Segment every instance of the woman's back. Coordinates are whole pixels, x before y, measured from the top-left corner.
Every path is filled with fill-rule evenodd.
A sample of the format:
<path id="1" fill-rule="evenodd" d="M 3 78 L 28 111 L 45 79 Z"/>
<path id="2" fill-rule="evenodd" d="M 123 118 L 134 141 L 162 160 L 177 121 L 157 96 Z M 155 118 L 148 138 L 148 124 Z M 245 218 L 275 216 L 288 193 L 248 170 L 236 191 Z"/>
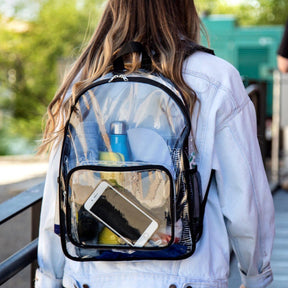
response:
<path id="1" fill-rule="evenodd" d="M 38 259 L 39 267 L 36 278 L 36 287 L 99 287 L 103 288 L 122 287 L 217 287 L 226 288 L 229 269 L 230 241 L 240 263 L 242 282 L 248 287 L 266 287 L 272 280 L 272 272 L 269 264 L 274 233 L 273 212 L 273 204 L 257 140 L 255 111 L 252 103 L 246 93 L 238 72 L 228 63 L 216 57 L 203 52 L 197 52 L 191 55 L 191 41 L 198 43 L 200 22 L 192 0 L 171 1 L 167 0 L 138 0 L 110 0 L 98 27 L 90 42 L 78 60 L 56 95 L 49 108 L 51 113 L 47 125 L 43 150 L 53 140 L 52 135 L 58 132 L 58 139 L 61 143 L 61 133 L 54 127 L 63 128 L 68 109 L 73 105 L 74 98 L 70 97 L 67 103 L 62 102 L 76 75 L 80 75 L 80 81 L 73 86 L 73 95 L 110 70 L 115 54 L 124 43 L 131 40 L 140 41 L 150 53 L 154 71 L 162 73 L 176 84 L 188 102 L 192 125 L 190 149 L 195 151 L 197 164 L 202 178 L 202 190 L 205 191 L 208 184 L 210 169 L 216 170 L 209 195 L 205 214 L 203 235 L 194 254 L 189 259 L 172 261 L 98 262 L 78 262 L 67 259 L 62 253 L 60 239 L 53 231 L 57 186 L 60 146 L 55 145 L 51 157 L 44 194 L 41 218 Z M 131 72 L 139 67 L 139 54 L 128 58 L 126 68 Z"/>

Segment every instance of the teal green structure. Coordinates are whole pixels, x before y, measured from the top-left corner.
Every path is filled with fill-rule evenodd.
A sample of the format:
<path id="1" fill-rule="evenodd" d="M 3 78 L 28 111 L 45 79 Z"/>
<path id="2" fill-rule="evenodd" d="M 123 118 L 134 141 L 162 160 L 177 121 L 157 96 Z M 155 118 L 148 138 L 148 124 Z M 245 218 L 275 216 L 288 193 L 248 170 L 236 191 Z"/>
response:
<path id="1" fill-rule="evenodd" d="M 227 60 L 237 68 L 244 80 L 259 81 L 265 81 L 267 85 L 267 90 L 266 109 L 268 117 L 272 116 L 273 78 L 273 70 L 277 68 L 277 52 L 283 32 L 284 26 L 254 26 L 242 27 L 237 25 L 235 17 L 228 15 L 210 15 L 201 19 L 208 33 L 211 48 L 214 49 L 216 55 Z M 207 46 L 207 40 L 203 37 L 203 43 Z"/>

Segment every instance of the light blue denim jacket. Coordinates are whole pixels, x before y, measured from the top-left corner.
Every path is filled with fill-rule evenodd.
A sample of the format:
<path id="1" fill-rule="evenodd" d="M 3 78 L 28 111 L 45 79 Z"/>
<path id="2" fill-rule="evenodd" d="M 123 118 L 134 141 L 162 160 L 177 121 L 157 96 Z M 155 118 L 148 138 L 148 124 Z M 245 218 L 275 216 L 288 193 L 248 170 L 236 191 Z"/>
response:
<path id="1" fill-rule="evenodd" d="M 246 93 L 239 74 L 235 68 L 220 58 L 201 52 L 197 52 L 186 60 L 183 70 L 184 79 L 197 94 L 199 100 L 196 104 L 192 119 L 197 149 L 196 160 L 202 179 L 202 190 L 206 191 L 211 168 L 216 170 L 215 178 L 212 183 L 205 212 L 203 236 L 199 242 L 195 253 L 189 259 L 173 261 L 98 262 L 75 262 L 64 257 L 61 247 L 60 238 L 53 232 L 56 196 L 58 189 L 57 181 L 60 155 L 60 147 L 54 148 L 50 160 L 46 181 L 42 207 L 38 255 L 39 268 L 36 273 L 35 284 L 36 288 L 73 287 L 108 288 L 169 288 L 173 284 L 178 288 L 190 287 L 197 288 L 228 288 L 230 246 L 235 251 L 243 284 L 248 288 L 267 287 L 272 280 L 272 272 L 270 266 L 270 259 L 274 235 L 274 213 L 273 202 L 266 176 L 257 139 L 257 127 L 254 107 Z"/>

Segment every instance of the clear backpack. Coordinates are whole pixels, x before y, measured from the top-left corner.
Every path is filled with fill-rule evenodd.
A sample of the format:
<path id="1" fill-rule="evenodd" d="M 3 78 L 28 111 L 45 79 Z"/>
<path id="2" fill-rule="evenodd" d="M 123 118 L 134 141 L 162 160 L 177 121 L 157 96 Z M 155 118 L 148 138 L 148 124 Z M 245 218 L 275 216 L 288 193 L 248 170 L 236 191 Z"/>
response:
<path id="1" fill-rule="evenodd" d="M 149 61 L 142 46 L 132 41 L 114 63 L 115 72 L 107 75 L 97 80 L 78 95 L 65 128 L 59 173 L 59 199 L 60 233 L 63 251 L 68 258 L 79 261 L 95 260 L 108 261 L 153 259 L 164 260 L 182 259 L 191 256 L 202 233 L 204 210 L 210 184 L 203 200 L 201 190 L 201 181 L 197 168 L 189 164 L 188 140 L 191 128 L 191 123 L 188 111 L 180 93 L 169 80 L 158 74 L 152 74 L 143 69 L 131 74 L 125 74 L 122 56 L 140 50 L 143 54 L 142 69 Z"/>

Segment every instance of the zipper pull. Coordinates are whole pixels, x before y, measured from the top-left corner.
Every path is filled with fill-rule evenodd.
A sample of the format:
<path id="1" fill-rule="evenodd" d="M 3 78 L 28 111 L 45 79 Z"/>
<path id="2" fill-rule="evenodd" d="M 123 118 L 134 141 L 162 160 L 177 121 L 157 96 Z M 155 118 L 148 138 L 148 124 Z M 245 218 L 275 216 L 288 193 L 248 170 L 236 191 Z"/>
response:
<path id="1" fill-rule="evenodd" d="M 126 82 L 129 81 L 126 75 L 122 74 L 118 75 L 119 74 L 115 75 L 108 81 L 109 83 L 115 80 L 116 79 L 121 79 Z"/>

